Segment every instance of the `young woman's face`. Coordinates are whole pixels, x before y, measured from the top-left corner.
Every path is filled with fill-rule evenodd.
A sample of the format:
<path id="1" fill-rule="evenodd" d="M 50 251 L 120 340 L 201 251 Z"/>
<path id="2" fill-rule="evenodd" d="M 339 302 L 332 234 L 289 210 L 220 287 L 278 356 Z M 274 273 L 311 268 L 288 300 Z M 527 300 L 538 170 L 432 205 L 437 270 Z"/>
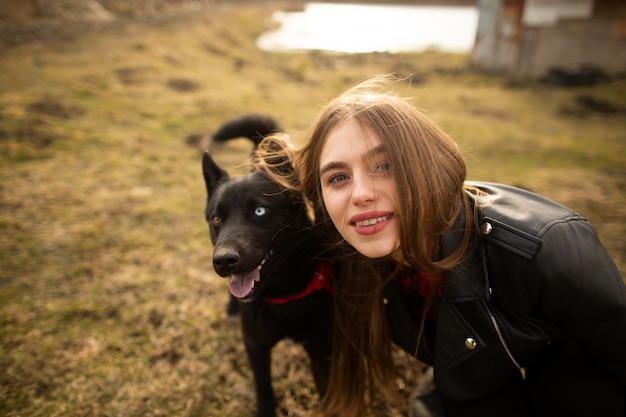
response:
<path id="1" fill-rule="evenodd" d="M 370 258 L 379 258 L 393 253 L 399 246 L 399 222 L 397 216 L 397 191 L 395 182 L 391 175 L 388 159 L 381 140 L 370 128 L 360 126 L 355 120 L 348 120 L 333 128 L 327 137 L 320 156 L 320 174 L 322 195 L 326 209 L 335 226 L 344 239 L 363 255 Z"/>

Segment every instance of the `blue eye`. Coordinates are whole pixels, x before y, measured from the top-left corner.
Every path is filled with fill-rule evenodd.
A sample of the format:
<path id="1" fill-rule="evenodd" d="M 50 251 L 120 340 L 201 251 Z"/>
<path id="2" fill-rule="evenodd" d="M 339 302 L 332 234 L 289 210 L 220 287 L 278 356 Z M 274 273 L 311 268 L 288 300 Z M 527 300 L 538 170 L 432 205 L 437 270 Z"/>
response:
<path id="1" fill-rule="evenodd" d="M 257 207 L 254 212 L 255 215 L 260 217 L 266 214 L 266 208 L 264 207 Z"/>
<path id="2" fill-rule="evenodd" d="M 348 179 L 348 176 L 343 174 L 337 174 L 332 176 L 331 176 L 328 181 L 331 184 L 335 184 L 339 183 Z"/>
<path id="3" fill-rule="evenodd" d="M 389 172 L 391 169 L 390 163 L 386 162 L 381 162 L 376 166 L 376 170 L 380 172 Z"/>

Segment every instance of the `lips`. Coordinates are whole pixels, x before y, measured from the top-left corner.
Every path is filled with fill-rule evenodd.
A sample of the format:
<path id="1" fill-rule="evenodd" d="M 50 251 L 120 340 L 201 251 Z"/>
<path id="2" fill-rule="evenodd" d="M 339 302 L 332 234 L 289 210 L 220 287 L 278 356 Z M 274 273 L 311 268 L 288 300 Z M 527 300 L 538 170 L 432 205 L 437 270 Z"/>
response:
<path id="1" fill-rule="evenodd" d="M 393 213 L 389 212 L 370 212 L 368 213 L 363 213 L 353 216 L 350 220 L 350 225 L 355 228 L 357 233 L 367 235 L 376 233 L 386 227 L 393 217 Z"/>

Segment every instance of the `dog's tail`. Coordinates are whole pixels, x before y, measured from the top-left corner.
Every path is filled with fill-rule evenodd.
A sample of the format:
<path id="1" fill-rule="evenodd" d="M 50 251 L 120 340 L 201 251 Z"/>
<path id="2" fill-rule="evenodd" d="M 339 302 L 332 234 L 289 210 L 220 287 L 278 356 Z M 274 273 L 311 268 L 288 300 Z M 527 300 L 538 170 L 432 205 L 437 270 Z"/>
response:
<path id="1" fill-rule="evenodd" d="M 254 113 L 249 113 L 229 120 L 222 124 L 218 129 L 211 137 L 213 143 L 222 143 L 232 139 L 242 137 L 250 139 L 254 144 L 255 148 L 262 140 L 266 136 L 272 133 L 283 132 L 283 130 L 274 119 L 268 116 Z"/>

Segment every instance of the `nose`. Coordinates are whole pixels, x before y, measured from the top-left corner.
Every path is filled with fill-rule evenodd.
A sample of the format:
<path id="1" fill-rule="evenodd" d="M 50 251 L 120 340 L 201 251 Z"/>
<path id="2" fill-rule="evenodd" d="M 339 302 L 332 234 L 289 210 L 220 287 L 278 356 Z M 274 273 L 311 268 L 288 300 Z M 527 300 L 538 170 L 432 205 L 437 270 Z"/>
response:
<path id="1" fill-rule="evenodd" d="M 227 276 L 232 274 L 234 270 L 239 266 L 240 257 L 238 251 L 234 250 L 228 250 L 217 247 L 214 251 L 213 256 L 213 267 L 217 274 L 223 277 Z"/>
<path id="2" fill-rule="evenodd" d="M 359 175 L 361 176 L 354 175 L 353 180 L 352 200 L 353 204 L 360 206 L 368 205 L 366 204 L 376 201 L 377 195 L 375 184 L 373 179 L 368 176 L 364 175 Z"/>

